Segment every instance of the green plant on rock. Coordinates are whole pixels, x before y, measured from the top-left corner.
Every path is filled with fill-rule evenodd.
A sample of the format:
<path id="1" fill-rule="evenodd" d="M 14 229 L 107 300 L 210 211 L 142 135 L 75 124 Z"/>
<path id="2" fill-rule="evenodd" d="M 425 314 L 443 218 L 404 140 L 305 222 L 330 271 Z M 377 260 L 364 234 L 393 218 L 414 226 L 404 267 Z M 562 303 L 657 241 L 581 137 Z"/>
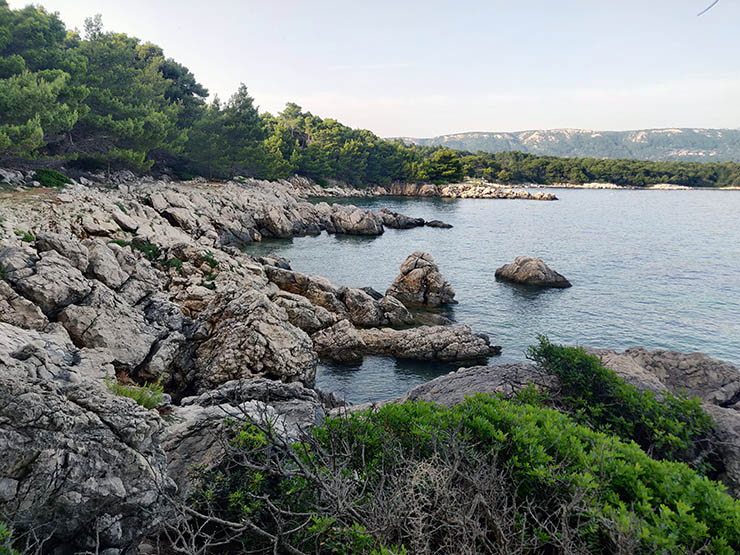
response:
<path id="1" fill-rule="evenodd" d="M 15 230 L 15 234 L 19 237 L 21 241 L 29 243 L 30 243 L 36 240 L 35 239 L 34 235 L 27 231 L 19 230 Z"/>
<path id="2" fill-rule="evenodd" d="M 128 247 L 132 244 L 131 243 L 125 240 L 121 239 L 114 239 L 109 241 L 110 244 L 115 244 L 122 247 Z"/>
<path id="3" fill-rule="evenodd" d="M 52 188 L 62 188 L 66 185 L 72 183 L 71 179 L 62 173 L 58 171 L 50 169 L 42 169 L 44 168 L 34 171 L 33 179 L 39 182 L 43 187 Z"/>
<path id="4" fill-rule="evenodd" d="M 122 213 L 127 214 L 127 210 L 124 204 L 120 201 L 116 201 L 114 204 L 117 206 Z"/>
<path id="5" fill-rule="evenodd" d="M 552 344 L 546 337 L 540 336 L 538 345 L 530 347 L 527 356 L 546 371 L 557 376 L 562 384 L 562 395 L 556 402 L 579 421 L 587 423 L 595 429 L 616 435 L 626 441 L 633 440 L 654 458 L 681 461 L 704 467 L 710 454 L 708 450 L 708 438 L 714 424 L 713 419 L 701 409 L 701 401 L 665 391 L 661 393 L 662 399 L 658 400 L 653 392 L 640 390 L 622 379 L 612 370 L 604 366 L 596 356 L 588 354 L 584 349 Z"/>
<path id="6" fill-rule="evenodd" d="M 218 267 L 219 265 L 218 261 L 215 259 L 213 255 L 210 251 L 207 251 L 202 255 L 201 260 L 204 262 L 209 266 L 214 269 Z"/>
<path id="7" fill-rule="evenodd" d="M 106 373 L 106 385 L 108 390 L 117 395 L 130 398 L 137 402 L 140 405 L 148 409 L 152 409 L 160 404 L 163 398 L 164 389 L 162 385 L 162 377 L 160 376 L 157 381 L 152 383 L 146 381 L 144 385 L 128 385 L 120 384 L 115 378 L 111 379 Z"/>
<path id="8" fill-rule="evenodd" d="M 0 521 L 0 555 L 21 555 L 21 552 L 13 548 L 13 530 L 4 522 Z"/>
<path id="9" fill-rule="evenodd" d="M 176 257 L 173 257 L 168 260 L 167 259 L 166 265 L 171 268 L 174 268 L 178 273 L 182 274 L 183 272 L 183 262 L 180 258 Z"/>

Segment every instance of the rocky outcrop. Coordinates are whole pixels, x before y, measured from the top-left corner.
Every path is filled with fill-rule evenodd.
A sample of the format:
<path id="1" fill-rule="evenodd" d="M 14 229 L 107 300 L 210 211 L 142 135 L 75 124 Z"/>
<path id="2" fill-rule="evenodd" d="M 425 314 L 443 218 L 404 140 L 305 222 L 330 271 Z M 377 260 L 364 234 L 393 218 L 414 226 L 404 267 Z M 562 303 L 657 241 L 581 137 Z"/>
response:
<path id="1" fill-rule="evenodd" d="M 332 232 L 336 233 L 356 235 L 381 235 L 384 231 L 382 219 L 370 211 L 361 209 L 351 205 L 344 206 L 334 204 L 331 216 Z"/>
<path id="2" fill-rule="evenodd" d="M 532 257 L 516 257 L 514 263 L 505 265 L 497 269 L 495 273 L 496 279 L 527 285 L 541 287 L 564 288 L 571 287 L 571 283 L 563 276 L 548 267 L 541 259 Z"/>
<path id="3" fill-rule="evenodd" d="M 362 289 L 336 287 L 328 280 L 322 277 L 308 275 L 272 266 L 263 268 L 268 279 L 283 291 L 304 297 L 315 307 L 322 308 L 334 315 L 336 320 L 348 318 L 355 326 L 372 327 L 384 325 L 395 326 L 410 324 L 413 318 L 403 304 L 395 299 L 385 298 L 378 300 Z M 314 322 L 309 325 L 302 324 L 301 328 L 310 333 Z M 328 322 L 327 317 L 317 314 L 323 321 Z M 285 304 L 286 300 L 281 298 L 280 303 Z"/>
<path id="4" fill-rule="evenodd" d="M 480 334 L 474 334 L 469 327 L 425 326 L 403 330 L 389 328 L 359 329 L 353 327 L 349 321 L 344 320 L 312 336 L 314 347 L 322 358 L 342 363 L 356 364 L 361 362 L 365 355 L 376 355 L 389 356 L 401 359 L 457 362 L 487 359 L 490 355 L 500 354 L 500 347 L 491 346 L 489 338 Z"/>
<path id="5" fill-rule="evenodd" d="M 387 208 L 383 208 L 376 213 L 381 219 L 384 226 L 395 229 L 408 229 L 425 225 L 425 220 L 422 218 L 414 218 L 392 211 Z"/>
<path id="6" fill-rule="evenodd" d="M 388 191 L 389 194 L 397 196 L 426 197 L 459 198 L 488 199 L 511 199 L 534 200 L 558 200 L 554 194 L 540 191 L 533 193 L 523 190 L 519 190 L 488 184 L 480 184 L 472 182 L 463 182 L 444 185 L 422 184 L 393 184 Z"/>
<path id="7" fill-rule="evenodd" d="M 430 220 L 432 221 L 428 221 L 423 224 L 427 227 L 446 229 L 449 229 L 453 227 L 451 224 L 446 223 L 439 220 Z"/>
<path id="8" fill-rule="evenodd" d="M 557 380 L 532 365 L 519 363 L 489 366 L 480 366 L 464 368 L 420 385 L 413 388 L 400 398 L 396 402 L 415 401 L 427 401 L 449 406 L 461 403 L 467 397 L 478 393 L 497 394 L 510 397 L 530 384 L 534 384 L 539 390 L 546 391 L 553 389 L 557 384 Z"/>
<path id="9" fill-rule="evenodd" d="M 316 358 L 310 338 L 305 332 L 287 323 L 288 317 L 284 310 L 271 301 L 265 294 L 252 290 L 241 293 L 235 292 L 217 299 L 200 315 L 201 326 L 199 332 L 208 336 L 197 346 L 193 363 L 195 370 L 195 381 L 198 391 L 206 391 L 230 380 L 254 377 L 266 377 L 288 381 L 300 381 L 312 385 L 315 376 Z"/>
<path id="10" fill-rule="evenodd" d="M 81 376 L 71 364 L 75 361 L 61 356 L 58 349 L 67 349 L 52 341 L 35 340 L 10 353 L 0 346 L 0 359 L 11 363 L 0 372 L 0 515 L 21 534 L 32 531 L 62 552 L 96 551 L 114 554 L 123 553 L 135 546 L 143 536 L 158 526 L 166 515 L 166 498 L 175 492 L 174 484 L 166 477 L 166 458 L 160 444 L 164 430 L 164 423 L 155 412 L 144 409 L 132 400 L 108 393 L 103 386 Z M 0 339 L 7 332 L 14 338 L 13 331 L 0 329 Z M 76 383 L 69 380 L 71 375 L 82 380 Z"/>
<path id="11" fill-rule="evenodd" d="M 440 272 L 438 267 L 429 253 L 417 251 L 407 257 L 400 267 L 400 273 L 385 294 L 399 300 L 404 304 L 408 306 L 438 307 L 442 305 L 452 303 L 454 299 L 455 293 L 452 287 L 444 278 Z"/>

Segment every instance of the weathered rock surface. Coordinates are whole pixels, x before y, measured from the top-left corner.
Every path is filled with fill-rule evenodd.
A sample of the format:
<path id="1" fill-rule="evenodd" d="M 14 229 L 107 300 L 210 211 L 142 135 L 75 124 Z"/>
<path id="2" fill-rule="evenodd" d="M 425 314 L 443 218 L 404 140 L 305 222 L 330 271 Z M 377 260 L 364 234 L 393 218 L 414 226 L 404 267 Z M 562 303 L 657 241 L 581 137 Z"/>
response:
<path id="1" fill-rule="evenodd" d="M 518 363 L 489 366 L 481 366 L 462 368 L 457 371 L 422 384 L 411 389 L 396 402 L 424 400 L 448 406 L 461 403 L 467 397 L 479 393 L 494 393 L 509 397 L 533 383 L 538 389 L 545 391 L 549 390 L 556 386 L 557 380 L 551 376 L 539 370 L 534 365 Z"/>
<path id="2" fill-rule="evenodd" d="M 164 424 L 156 413 L 145 409 L 129 399 L 109 394 L 86 383 L 64 386 L 48 379 L 29 377 L 18 370 L 4 370 L 0 375 L 0 514 L 8 515 L 19 534 L 31 528 L 42 537 L 50 535 L 49 545 L 70 552 L 95 551 L 118 554 L 132 548 L 149 531 L 154 529 L 165 515 L 165 496 L 174 494 L 174 485 L 166 476 L 166 458 L 160 444 Z"/>
<path id="3" fill-rule="evenodd" d="M 331 216 L 331 220 L 335 233 L 358 235 L 381 235 L 384 231 L 382 219 L 370 211 L 361 209 L 351 205 L 333 205 L 334 210 Z"/>
<path id="4" fill-rule="evenodd" d="M 516 257 L 514 263 L 505 265 L 497 269 L 495 273 L 495 278 L 520 284 L 542 287 L 564 288 L 571 287 L 571 283 L 563 276 L 548 267 L 543 261 L 538 258 L 530 257 Z"/>
<path id="5" fill-rule="evenodd" d="M 392 211 L 387 208 L 383 208 L 376 213 L 381 219 L 384 226 L 395 229 L 408 229 L 425 225 L 425 220 L 422 218 L 414 218 Z"/>
<path id="6" fill-rule="evenodd" d="M 48 320 L 39 307 L 15 292 L 6 281 L 0 281 L 0 322 L 5 322 L 26 329 L 30 329 L 43 330 L 48 324 Z"/>
<path id="7" fill-rule="evenodd" d="M 363 360 L 364 356 L 367 352 L 367 347 L 362 338 L 360 333 L 349 321 L 345 319 L 332 326 L 314 334 L 312 337 L 314 348 L 321 358 L 347 364 L 358 364 Z"/>
<path id="8" fill-rule="evenodd" d="M 164 446 L 168 456 L 168 470 L 170 477 L 178 484 L 180 496 L 186 496 L 190 492 L 189 473 L 193 467 L 204 464 L 208 467 L 218 464 L 225 454 L 224 445 L 226 430 L 223 418 L 229 417 L 237 421 L 248 420 L 264 423 L 268 418 L 273 420 L 274 428 L 290 437 L 296 437 L 299 430 L 321 423 L 324 417 L 324 409 L 316 392 L 297 383 L 284 383 L 260 378 L 229 381 L 201 395 L 182 399 L 181 406 L 173 408 L 174 424 L 169 427 Z"/>
<path id="9" fill-rule="evenodd" d="M 446 229 L 449 229 L 453 227 L 451 224 L 446 223 L 439 220 L 430 220 L 432 221 L 427 221 L 424 225 L 427 227 Z"/>
<path id="10" fill-rule="evenodd" d="M 386 292 L 387 296 L 395 297 L 407 306 L 417 306 L 436 307 L 454 302 L 455 293 L 451 285 L 444 279 L 431 255 L 421 251 L 417 251 L 408 256 L 400 268 L 400 273 Z"/>
<path id="11" fill-rule="evenodd" d="M 196 348 L 194 364 L 197 371 L 196 384 L 200 392 L 231 380 L 252 377 L 267 377 L 312 384 L 315 376 L 316 358 L 310 339 L 306 333 L 288 323 L 288 316 L 284 310 L 271 302 L 266 295 L 253 289 L 220 298 L 201 315 L 208 337 Z"/>

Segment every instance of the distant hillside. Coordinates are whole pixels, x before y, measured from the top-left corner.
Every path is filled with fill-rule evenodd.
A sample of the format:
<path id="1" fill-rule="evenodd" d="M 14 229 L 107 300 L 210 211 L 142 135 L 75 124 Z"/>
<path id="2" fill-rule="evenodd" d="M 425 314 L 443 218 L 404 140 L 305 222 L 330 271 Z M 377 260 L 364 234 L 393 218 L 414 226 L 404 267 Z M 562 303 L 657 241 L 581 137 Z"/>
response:
<path id="1" fill-rule="evenodd" d="M 402 137 L 403 142 L 429 146 L 441 145 L 455 149 L 475 152 L 482 151 L 491 153 L 515 150 L 534 154 L 572 157 L 627 158 L 661 161 L 731 161 L 740 162 L 740 129 L 651 129 L 619 132 L 609 131 L 593 131 L 578 129 L 535 130 L 516 132 L 472 132 L 453 134 L 423 139 Z"/>

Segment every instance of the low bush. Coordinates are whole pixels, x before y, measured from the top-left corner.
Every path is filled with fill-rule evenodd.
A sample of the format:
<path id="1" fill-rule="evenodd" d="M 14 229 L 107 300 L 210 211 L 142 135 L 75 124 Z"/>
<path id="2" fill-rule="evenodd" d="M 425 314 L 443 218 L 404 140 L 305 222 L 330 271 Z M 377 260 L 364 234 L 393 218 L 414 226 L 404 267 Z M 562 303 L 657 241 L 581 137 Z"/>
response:
<path id="1" fill-rule="evenodd" d="M 207 251 L 201 256 L 201 260 L 207 264 L 209 266 L 214 269 L 218 267 L 219 265 L 218 261 L 214 258 L 213 254 L 209 251 Z"/>
<path id="2" fill-rule="evenodd" d="M 20 555 L 20 552 L 13 548 L 13 532 L 4 522 L 0 521 L 0 555 Z"/>
<path id="3" fill-rule="evenodd" d="M 663 391 L 660 401 L 651 391 L 642 391 L 622 379 L 612 370 L 604 366 L 596 356 L 590 355 L 583 349 L 552 344 L 547 338 L 540 336 L 538 345 L 530 347 L 527 356 L 546 371 L 557 376 L 562 384 L 562 395 L 555 400 L 560 409 L 572 414 L 577 421 L 587 424 L 597 430 L 616 435 L 626 441 L 633 440 L 654 458 L 683 461 L 708 471 L 709 445 L 708 438 L 714 424 L 713 419 L 702 410 L 700 400 Z"/>
<path id="4" fill-rule="evenodd" d="M 327 420 L 289 444 L 272 426 L 230 424 L 229 456 L 215 469 L 198 469 L 193 477 L 195 489 L 190 499 L 190 516 L 198 522 L 190 528 L 208 532 L 211 541 L 226 542 L 226 551 L 279 552 L 365 553 L 374 550 L 416 553 L 712 553 L 728 555 L 740 550 L 740 504 L 725 493 L 722 487 L 682 463 L 652 460 L 638 445 L 591 429 L 554 410 L 517 400 L 478 395 L 451 409 L 427 403 L 390 404 L 377 410 Z"/>
<path id="5" fill-rule="evenodd" d="M 164 390 L 161 377 L 155 382 L 151 383 L 147 382 L 141 386 L 133 384 L 129 385 L 120 384 L 115 378 L 110 379 L 106 373 L 106 385 L 109 391 L 115 394 L 133 399 L 140 405 L 148 409 L 153 409 L 161 403 Z"/>
<path id="6" fill-rule="evenodd" d="M 35 236 L 31 233 L 27 231 L 19 230 L 15 230 L 15 234 L 19 237 L 21 241 L 29 243 L 35 241 Z"/>
<path id="7" fill-rule="evenodd" d="M 52 169 L 46 169 L 42 168 L 35 171 L 33 179 L 39 182 L 43 187 L 52 188 L 62 188 L 66 185 L 72 183 L 71 179 L 62 173 Z"/>

